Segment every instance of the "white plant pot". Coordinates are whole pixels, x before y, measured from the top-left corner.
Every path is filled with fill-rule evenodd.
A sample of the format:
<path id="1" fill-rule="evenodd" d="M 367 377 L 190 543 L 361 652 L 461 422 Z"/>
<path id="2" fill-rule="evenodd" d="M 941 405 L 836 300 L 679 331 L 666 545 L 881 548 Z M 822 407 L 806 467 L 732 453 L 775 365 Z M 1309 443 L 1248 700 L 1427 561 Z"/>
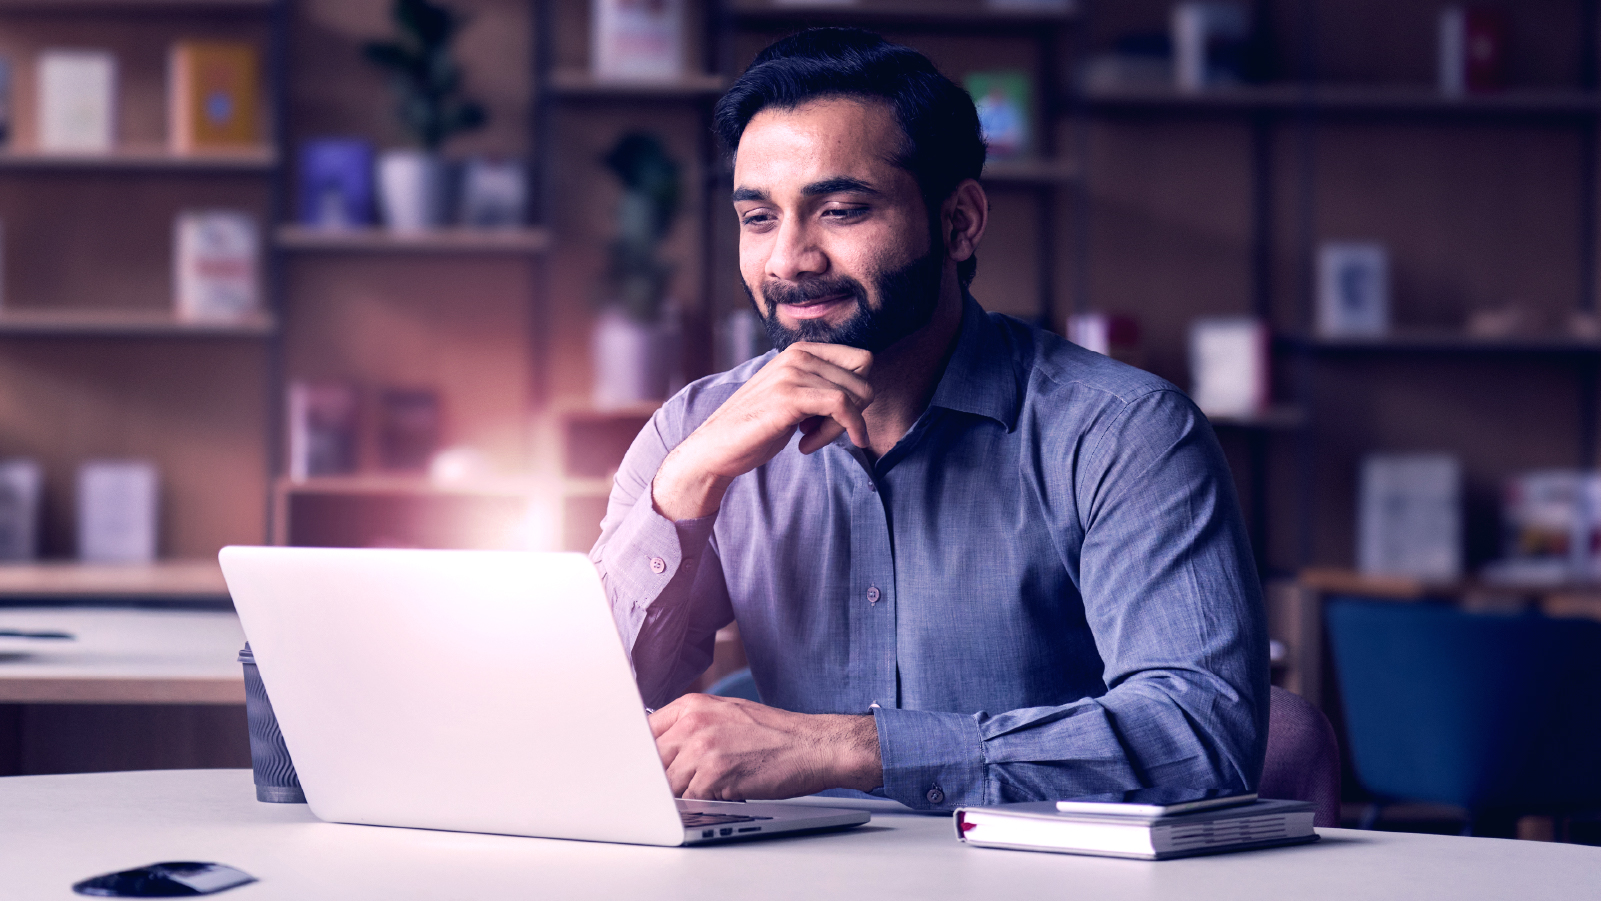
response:
<path id="1" fill-rule="evenodd" d="M 641 323 L 618 311 L 608 310 L 598 317 L 592 339 L 592 357 L 594 368 L 594 405 L 601 409 L 610 409 L 663 400 L 667 397 L 676 361 L 676 330 L 658 323 Z"/>
<path id="2" fill-rule="evenodd" d="M 446 163 L 436 155 L 413 149 L 385 151 L 378 160 L 379 200 L 385 223 L 394 231 L 417 232 L 440 227 L 447 223 L 448 197 L 448 168 Z"/>

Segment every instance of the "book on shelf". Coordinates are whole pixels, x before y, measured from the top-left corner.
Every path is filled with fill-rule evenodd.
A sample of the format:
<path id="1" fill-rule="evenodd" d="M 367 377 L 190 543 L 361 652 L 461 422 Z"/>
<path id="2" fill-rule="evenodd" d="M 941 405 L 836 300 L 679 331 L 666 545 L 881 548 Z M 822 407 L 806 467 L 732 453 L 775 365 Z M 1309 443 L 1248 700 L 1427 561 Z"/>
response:
<path id="1" fill-rule="evenodd" d="M 384 469 L 397 472 L 423 472 L 427 470 L 440 444 L 442 432 L 442 407 L 439 393 L 428 389 L 410 388 L 386 388 L 379 393 L 379 460 Z"/>
<path id="2" fill-rule="evenodd" d="M 260 238 L 255 218 L 247 212 L 207 210 L 181 212 L 175 221 L 174 252 L 175 305 L 178 318 L 188 321 L 224 322 L 245 319 L 257 312 L 260 304 L 259 258 Z"/>
<path id="3" fill-rule="evenodd" d="M 1245 3 L 1208 0 L 1208 2 L 1182 2 L 1171 7 L 1170 22 L 1175 88 L 1185 92 L 1197 92 L 1213 87 L 1242 83 L 1245 79 L 1246 58 L 1251 34 L 1251 14 Z"/>
<path id="4" fill-rule="evenodd" d="M 374 220 L 373 146 L 369 141 L 352 138 L 317 138 L 302 142 L 299 157 L 299 221 L 306 227 L 328 229 L 357 228 L 373 225 Z"/>
<path id="5" fill-rule="evenodd" d="M 48 152 L 109 153 L 115 145 L 117 66 L 116 57 L 110 51 L 87 49 L 47 49 L 37 57 L 37 104 L 39 149 Z"/>
<path id="6" fill-rule="evenodd" d="M 173 152 L 182 153 L 254 148 L 263 143 L 260 131 L 260 103 L 261 81 L 258 50 L 250 43 L 190 40 L 175 43 L 170 50 L 168 85 L 169 141 Z"/>
<path id="7" fill-rule="evenodd" d="M 1434 580 L 1453 580 L 1462 576 L 1463 543 L 1461 465 L 1453 455 L 1428 453 L 1373 453 L 1363 457 L 1359 479 L 1357 568 L 1365 576 L 1405 576 Z"/>
<path id="8" fill-rule="evenodd" d="M 680 77 L 685 71 L 686 12 L 684 0 L 591 0 L 591 62 L 594 76 L 605 79 L 640 80 Z"/>
<path id="9" fill-rule="evenodd" d="M 314 477 L 351 474 L 357 470 L 359 396 L 355 385 L 337 381 L 297 381 L 290 384 L 288 394 L 288 468 L 290 477 L 297 481 Z"/>
<path id="10" fill-rule="evenodd" d="M 1502 515 L 1505 558 L 1486 567 L 1485 577 L 1493 581 L 1543 584 L 1601 580 L 1601 472 L 1572 469 L 1548 469 L 1517 473 L 1505 481 L 1502 498 Z"/>
<path id="11" fill-rule="evenodd" d="M 39 522 L 42 493 L 42 469 L 36 461 L 24 459 L 0 460 L 0 561 L 10 562 L 32 560 L 39 556 Z"/>
<path id="12" fill-rule="evenodd" d="M 1390 282 L 1388 255 L 1385 245 L 1374 242 L 1333 241 L 1321 244 L 1317 253 L 1316 293 L 1316 332 L 1323 337 L 1362 336 L 1382 336 L 1389 330 Z"/>
<path id="13" fill-rule="evenodd" d="M 1440 10 L 1438 22 L 1438 85 L 1442 95 L 1459 97 L 1465 94 L 1491 91 L 1504 87 L 1509 27 L 1506 11 L 1494 7 L 1453 5 Z"/>
<path id="14" fill-rule="evenodd" d="M 1270 385 L 1270 331 L 1266 321 L 1250 316 L 1199 317 L 1190 324 L 1189 349 L 1191 373 L 1191 397 L 1204 413 L 1214 416 L 1247 417 L 1261 414 L 1269 407 Z"/>
<path id="15" fill-rule="evenodd" d="M 1170 815 L 1067 812 L 1059 808 L 1056 801 L 1029 802 L 957 809 L 952 819 L 958 839 L 982 847 L 1158 860 L 1310 842 L 1318 837 L 1313 827 L 1314 807 L 1308 802 L 1259 799 L 1247 804 Z"/>
<path id="16" fill-rule="evenodd" d="M 482 157 L 474 157 L 467 160 L 462 171 L 458 221 L 465 226 L 481 228 L 513 228 L 523 225 L 526 217 L 528 174 L 523 163 L 515 160 L 494 160 Z"/>
<path id="17" fill-rule="evenodd" d="M 77 476 L 78 556 L 84 562 L 105 563 L 150 563 L 156 559 L 158 511 L 158 474 L 153 462 L 138 460 L 102 460 L 83 463 Z"/>
<path id="18" fill-rule="evenodd" d="M 974 101 L 990 159 L 1003 160 L 1027 157 L 1033 153 L 1033 105 L 1031 99 L 1031 78 L 1020 69 L 969 73 L 964 80 L 964 85 Z"/>
<path id="19" fill-rule="evenodd" d="M 13 132 L 13 119 L 14 103 L 13 99 L 14 73 L 11 58 L 0 53 L 0 147 L 9 147 Z"/>

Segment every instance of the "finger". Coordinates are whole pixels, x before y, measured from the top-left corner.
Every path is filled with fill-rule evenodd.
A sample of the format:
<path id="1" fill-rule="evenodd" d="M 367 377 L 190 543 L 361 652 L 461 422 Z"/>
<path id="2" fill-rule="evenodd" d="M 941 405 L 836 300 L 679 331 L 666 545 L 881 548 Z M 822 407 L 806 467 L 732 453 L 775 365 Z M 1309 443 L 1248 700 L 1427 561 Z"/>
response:
<path id="1" fill-rule="evenodd" d="M 811 394 L 799 401 L 803 410 L 821 418 L 826 417 L 813 432 L 806 433 L 800 445 L 802 453 L 811 453 L 837 439 L 842 432 L 848 432 L 853 443 L 858 447 L 866 447 L 870 444 L 867 426 L 862 411 L 863 407 L 854 396 L 835 388 L 824 386 L 813 386 Z"/>
<path id="2" fill-rule="evenodd" d="M 654 738 L 658 739 L 672 728 L 682 714 L 684 708 L 681 698 L 648 715 L 648 721 Z"/>
<path id="3" fill-rule="evenodd" d="M 872 386 L 863 376 L 847 367 L 842 367 L 830 359 L 803 352 L 797 352 L 774 370 L 774 377 L 779 377 L 786 368 L 797 371 L 810 373 L 849 392 L 857 401 L 859 406 L 866 407 L 871 403 L 873 396 Z"/>
<path id="4" fill-rule="evenodd" d="M 796 349 L 828 361 L 833 364 L 863 377 L 870 373 L 873 362 L 873 356 L 871 352 L 846 345 L 808 342 L 797 342 L 788 349 Z"/>
<path id="5" fill-rule="evenodd" d="M 798 446 L 801 453 L 809 455 L 834 442 L 839 436 L 847 431 L 845 427 L 832 417 L 815 417 L 807 423 L 816 423 L 811 430 L 802 429 L 803 437 Z"/>

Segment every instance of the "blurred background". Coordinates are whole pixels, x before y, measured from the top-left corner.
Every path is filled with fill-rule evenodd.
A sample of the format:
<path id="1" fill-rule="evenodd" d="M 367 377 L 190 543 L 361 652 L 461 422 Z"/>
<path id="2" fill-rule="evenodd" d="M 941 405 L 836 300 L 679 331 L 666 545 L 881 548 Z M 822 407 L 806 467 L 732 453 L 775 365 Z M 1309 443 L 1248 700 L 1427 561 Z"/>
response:
<path id="1" fill-rule="evenodd" d="M 214 558 L 223 544 L 590 549 L 620 455 L 663 398 L 687 382 L 763 352 L 765 339 L 738 282 L 729 172 L 708 130 L 711 105 L 760 48 L 806 25 L 859 24 L 923 51 L 978 102 L 991 150 L 984 177 L 994 210 L 972 291 L 980 303 L 1167 378 L 1197 399 L 1227 451 L 1269 598 L 1275 682 L 1320 706 L 1340 735 L 1349 824 L 1601 843 L 1601 477 L 1596 474 L 1601 321 L 1597 314 L 1598 2 L 1590 0 L 1450 4 L 1432 0 L 450 0 L 0 0 L 0 560 L 0 774 L 247 764 L 236 626 Z M 727 629 L 702 687 L 744 666 L 736 629 Z"/>

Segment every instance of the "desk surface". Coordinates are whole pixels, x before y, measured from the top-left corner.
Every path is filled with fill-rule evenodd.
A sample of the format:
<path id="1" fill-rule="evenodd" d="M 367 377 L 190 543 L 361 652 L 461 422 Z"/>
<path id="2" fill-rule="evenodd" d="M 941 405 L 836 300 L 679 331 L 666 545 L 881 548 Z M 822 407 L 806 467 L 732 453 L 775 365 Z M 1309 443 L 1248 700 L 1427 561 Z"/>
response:
<path id="1" fill-rule="evenodd" d="M 48 607 L 44 608 L 0 607 L 0 630 L 61 631 L 75 635 L 74 641 L 0 637 L 0 703 L 88 703 L 243 704 L 244 698 L 242 670 L 236 660 L 245 638 L 233 611 Z"/>
<path id="2" fill-rule="evenodd" d="M 211 770 L 0 778 L 0 894 L 20 899 L 72 898 L 70 883 L 98 873 L 166 860 L 211 860 L 242 868 L 262 881 L 227 893 L 228 899 L 415 899 L 527 897 L 692 899 L 853 897 L 883 901 L 900 898 L 1231 899 L 1319 901 L 1544 898 L 1601 898 L 1601 849 L 1570 845 L 1328 829 L 1315 845 L 1164 862 L 1148 862 L 982 849 L 957 844 L 948 819 L 875 810 L 872 823 L 846 832 L 693 848 L 656 848 L 318 823 L 305 806 L 256 803 L 248 770 Z"/>

